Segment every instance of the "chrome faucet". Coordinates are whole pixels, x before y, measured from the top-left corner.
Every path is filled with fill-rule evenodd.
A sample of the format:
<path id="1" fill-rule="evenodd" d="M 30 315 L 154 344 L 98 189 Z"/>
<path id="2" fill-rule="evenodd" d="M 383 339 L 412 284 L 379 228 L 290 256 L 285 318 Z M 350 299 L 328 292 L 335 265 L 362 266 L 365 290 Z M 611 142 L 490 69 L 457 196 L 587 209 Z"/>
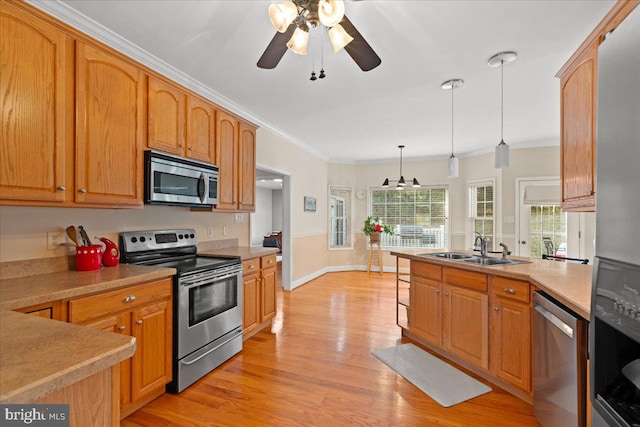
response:
<path id="1" fill-rule="evenodd" d="M 502 259 L 505 260 L 507 259 L 507 255 L 510 253 L 507 245 L 501 242 L 499 245 L 500 246 L 503 248 L 502 255 Z"/>
<path id="2" fill-rule="evenodd" d="M 482 258 L 487 256 L 487 245 L 486 238 L 482 236 L 479 232 L 475 232 L 476 236 L 474 242 L 474 247 L 478 247 L 477 242 L 478 244 L 478 240 L 480 240 L 480 248 Z"/>

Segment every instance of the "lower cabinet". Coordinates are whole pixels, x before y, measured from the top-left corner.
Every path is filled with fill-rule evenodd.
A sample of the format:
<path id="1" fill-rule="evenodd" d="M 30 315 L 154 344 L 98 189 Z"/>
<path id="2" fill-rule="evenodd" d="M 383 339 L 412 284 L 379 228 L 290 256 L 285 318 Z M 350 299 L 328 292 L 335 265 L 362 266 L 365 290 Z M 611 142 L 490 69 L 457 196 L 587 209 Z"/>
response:
<path id="1" fill-rule="evenodd" d="M 531 333 L 531 314 L 530 287 L 528 282 L 500 277 L 457 268 L 446 267 L 415 261 L 411 261 L 410 318 L 408 330 L 411 334 L 429 344 L 473 368 L 510 386 L 521 396 L 531 396 Z"/>
<path id="2" fill-rule="evenodd" d="M 55 301 L 36 305 L 22 308 L 15 310 L 15 311 L 27 314 L 29 314 L 44 318 L 62 321 L 66 321 L 66 317 L 63 313 L 61 301 Z"/>
<path id="3" fill-rule="evenodd" d="M 527 392 L 531 392 L 532 388 L 531 375 L 532 352 L 531 345 L 531 315 L 530 290 L 527 282 L 498 277 L 491 277 L 491 339 L 490 343 L 491 353 L 490 371 L 492 375 L 510 383 Z"/>
<path id="4" fill-rule="evenodd" d="M 167 279 L 71 300 L 68 305 L 69 322 L 75 323 L 111 332 L 130 335 L 136 338 L 136 351 L 133 357 L 120 363 L 120 418 L 123 418 L 164 392 L 165 386 L 172 378 L 172 279 Z"/>
<path id="5" fill-rule="evenodd" d="M 276 285 L 277 281 L 276 262 L 276 254 L 270 255 L 243 261 L 243 338 L 246 339 L 268 326 L 276 313 Z"/>

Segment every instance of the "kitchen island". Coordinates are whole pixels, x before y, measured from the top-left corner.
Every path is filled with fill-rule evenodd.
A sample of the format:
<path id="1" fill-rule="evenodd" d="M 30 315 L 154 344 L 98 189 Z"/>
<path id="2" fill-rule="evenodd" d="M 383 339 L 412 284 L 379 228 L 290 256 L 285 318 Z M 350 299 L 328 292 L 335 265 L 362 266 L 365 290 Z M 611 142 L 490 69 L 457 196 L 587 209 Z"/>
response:
<path id="1" fill-rule="evenodd" d="M 592 266 L 565 262 L 511 257 L 524 263 L 490 266 L 437 257 L 428 256 L 441 251 L 423 249 L 392 251 L 399 261 L 406 258 L 410 265 L 409 279 L 402 281 L 398 272 L 397 320 L 403 334 L 527 401 L 532 402 L 532 355 L 536 350 L 532 344 L 532 293 L 538 290 L 544 292 L 583 318 L 589 319 Z M 454 251 L 466 255 L 473 255 L 472 251 Z"/>

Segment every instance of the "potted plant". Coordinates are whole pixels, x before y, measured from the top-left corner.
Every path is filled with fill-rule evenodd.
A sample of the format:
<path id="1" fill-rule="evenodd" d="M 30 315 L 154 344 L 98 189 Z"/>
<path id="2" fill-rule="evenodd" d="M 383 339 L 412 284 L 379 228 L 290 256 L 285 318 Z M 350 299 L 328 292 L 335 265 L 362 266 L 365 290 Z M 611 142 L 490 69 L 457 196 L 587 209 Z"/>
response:
<path id="1" fill-rule="evenodd" d="M 368 216 L 364 223 L 363 231 L 366 236 L 369 236 L 371 242 L 380 242 L 380 234 L 385 233 L 393 236 L 393 231 L 389 225 L 383 224 L 379 216 Z"/>

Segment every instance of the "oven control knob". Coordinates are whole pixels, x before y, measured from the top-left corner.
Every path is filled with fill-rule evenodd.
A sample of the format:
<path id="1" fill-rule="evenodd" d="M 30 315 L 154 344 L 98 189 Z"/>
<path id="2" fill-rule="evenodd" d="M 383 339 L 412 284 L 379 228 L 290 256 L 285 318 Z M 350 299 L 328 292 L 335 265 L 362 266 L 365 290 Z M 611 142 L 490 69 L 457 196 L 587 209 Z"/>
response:
<path id="1" fill-rule="evenodd" d="M 190 234 L 190 238 L 195 238 L 195 236 L 192 232 L 192 234 Z"/>
<path id="2" fill-rule="evenodd" d="M 141 241 L 139 242 L 145 242 L 146 240 L 147 239 L 143 236 L 141 236 L 139 240 Z"/>
<path id="3" fill-rule="evenodd" d="M 178 237 L 179 239 L 183 239 L 185 237 L 181 234 L 179 234 Z"/>
<path id="4" fill-rule="evenodd" d="M 132 237 L 131 240 L 132 243 L 135 243 L 139 240 L 135 237 Z"/>

